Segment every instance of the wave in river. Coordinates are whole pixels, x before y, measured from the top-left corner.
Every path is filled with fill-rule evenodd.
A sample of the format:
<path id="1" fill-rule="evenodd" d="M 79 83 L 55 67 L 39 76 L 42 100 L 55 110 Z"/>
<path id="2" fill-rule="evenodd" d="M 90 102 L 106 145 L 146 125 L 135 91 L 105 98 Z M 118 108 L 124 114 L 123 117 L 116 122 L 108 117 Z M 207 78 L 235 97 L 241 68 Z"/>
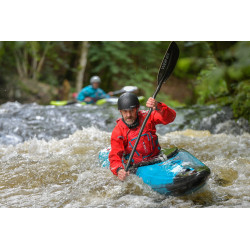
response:
<path id="1" fill-rule="evenodd" d="M 80 129 L 67 138 L 63 139 L 40 140 L 36 138 L 14 145 L 0 145 L 0 162 L 1 166 L 0 173 L 1 182 L 0 187 L 0 207 L 250 207 L 250 158 L 249 154 L 250 136 L 247 132 L 241 135 L 212 134 L 208 131 L 187 130 L 167 133 L 158 136 L 162 147 L 176 146 L 187 150 L 209 166 L 212 172 L 206 186 L 198 192 L 187 196 L 179 197 L 166 197 L 155 192 L 135 175 L 130 175 L 126 182 L 120 182 L 109 170 L 101 168 L 98 159 L 98 152 L 102 149 L 109 146 L 111 133 L 94 127 Z"/>

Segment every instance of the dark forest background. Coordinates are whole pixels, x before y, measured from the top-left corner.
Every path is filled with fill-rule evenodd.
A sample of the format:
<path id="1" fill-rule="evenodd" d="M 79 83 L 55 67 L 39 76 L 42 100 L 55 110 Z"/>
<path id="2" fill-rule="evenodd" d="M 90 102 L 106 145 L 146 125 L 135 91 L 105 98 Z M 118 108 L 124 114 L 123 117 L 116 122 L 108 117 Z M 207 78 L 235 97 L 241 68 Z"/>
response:
<path id="1" fill-rule="evenodd" d="M 35 102 L 46 105 L 52 100 L 71 100 L 73 92 L 78 92 L 85 86 L 89 85 L 90 76 L 97 75 L 101 77 L 102 82 L 100 87 L 107 92 L 120 89 L 124 86 L 137 86 L 139 90 L 138 95 L 143 95 L 147 98 L 152 95 L 155 89 L 158 69 L 165 52 L 170 42 L 162 41 L 104 41 L 100 42 L 74 41 L 70 42 L 56 41 L 1 41 L 0 46 L 0 104 L 9 101 L 17 101 L 23 103 Z M 246 41 L 207 41 L 177 41 L 180 51 L 180 57 L 173 74 L 162 88 L 157 98 L 173 107 L 180 106 L 218 104 L 224 106 L 230 106 L 233 110 L 235 118 L 244 117 L 250 121 L 250 42 Z"/>

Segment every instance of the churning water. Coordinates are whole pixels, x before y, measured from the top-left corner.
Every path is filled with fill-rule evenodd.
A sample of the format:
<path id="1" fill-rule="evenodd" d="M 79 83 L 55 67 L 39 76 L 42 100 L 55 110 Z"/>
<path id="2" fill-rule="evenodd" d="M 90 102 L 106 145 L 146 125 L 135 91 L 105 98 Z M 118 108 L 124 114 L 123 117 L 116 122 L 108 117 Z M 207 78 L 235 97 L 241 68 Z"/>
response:
<path id="1" fill-rule="evenodd" d="M 41 106 L 34 104 L 7 103 L 0 106 L 0 207 L 156 207 L 250 207 L 250 157 L 249 150 L 250 142 L 249 125 L 246 120 L 241 119 L 236 122 L 232 119 L 231 109 L 214 106 L 204 107 L 181 108 L 177 109 L 177 118 L 172 124 L 165 126 L 158 126 L 159 141 L 162 147 L 169 147 L 176 146 L 187 150 L 211 168 L 211 174 L 206 185 L 199 191 L 190 195 L 178 197 L 160 195 L 154 191 L 135 175 L 130 175 L 126 181 L 120 182 L 109 170 L 101 168 L 98 159 L 98 152 L 102 149 L 109 146 L 111 133 L 119 114 L 115 107 L 101 106 L 102 107 L 73 105 L 59 107 L 51 106 Z"/>

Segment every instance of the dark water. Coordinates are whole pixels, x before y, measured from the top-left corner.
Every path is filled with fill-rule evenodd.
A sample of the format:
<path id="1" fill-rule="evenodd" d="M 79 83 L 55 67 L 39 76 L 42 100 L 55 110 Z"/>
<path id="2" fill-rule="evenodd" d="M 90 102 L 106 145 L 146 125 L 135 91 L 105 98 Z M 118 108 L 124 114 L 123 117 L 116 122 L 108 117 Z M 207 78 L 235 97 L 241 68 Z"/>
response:
<path id="1" fill-rule="evenodd" d="M 72 105 L 59 107 L 51 106 L 41 106 L 34 104 L 7 103 L 0 106 L 0 207 L 157 207 L 250 207 L 250 159 L 249 148 L 250 144 L 249 125 L 247 121 L 243 119 L 236 121 L 232 120 L 232 113 L 230 109 L 215 106 L 203 107 L 181 108 L 177 109 L 177 118 L 172 124 L 158 127 L 159 140 L 162 147 L 176 146 L 184 148 L 193 154 L 211 168 L 212 173 L 205 187 L 196 193 L 182 197 L 165 197 L 155 192 L 136 176 L 131 175 L 125 182 L 121 182 L 108 170 L 100 168 L 98 160 L 98 152 L 109 145 L 111 132 L 119 115 L 115 107 L 105 106 L 88 106 Z"/>

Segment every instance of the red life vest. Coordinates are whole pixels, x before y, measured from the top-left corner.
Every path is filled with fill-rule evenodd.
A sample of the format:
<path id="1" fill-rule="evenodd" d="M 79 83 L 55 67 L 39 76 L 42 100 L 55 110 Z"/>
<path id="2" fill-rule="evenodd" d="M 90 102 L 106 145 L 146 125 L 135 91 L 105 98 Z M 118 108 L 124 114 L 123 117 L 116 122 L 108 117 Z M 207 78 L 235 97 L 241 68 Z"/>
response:
<path id="1" fill-rule="evenodd" d="M 160 152 L 161 148 L 158 142 L 158 137 L 156 134 L 156 129 L 155 125 L 159 124 L 163 124 L 165 125 L 171 122 L 175 119 L 176 112 L 163 103 L 158 103 L 157 110 L 153 111 L 150 116 L 147 122 L 143 131 L 140 139 L 133 156 L 132 163 L 138 163 L 142 161 L 147 161 L 157 156 Z M 121 118 L 117 120 L 117 124 L 112 133 L 111 138 L 111 151 L 109 155 L 110 166 L 110 170 L 117 176 L 117 169 L 121 167 L 124 168 L 123 164 L 124 160 L 129 158 L 129 154 L 130 154 L 136 141 L 138 135 L 143 122 L 147 115 L 148 111 L 138 111 L 139 125 L 135 128 L 130 129 L 122 120 Z"/>

